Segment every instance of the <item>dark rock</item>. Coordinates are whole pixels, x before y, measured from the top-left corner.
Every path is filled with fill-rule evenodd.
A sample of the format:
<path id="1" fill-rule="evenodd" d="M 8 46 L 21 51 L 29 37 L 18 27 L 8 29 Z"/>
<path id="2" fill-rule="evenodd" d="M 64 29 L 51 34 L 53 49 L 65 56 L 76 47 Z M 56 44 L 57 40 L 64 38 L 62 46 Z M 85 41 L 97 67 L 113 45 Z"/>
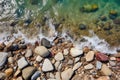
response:
<path id="1" fill-rule="evenodd" d="M 39 71 L 37 71 L 32 75 L 31 80 L 35 80 L 40 76 L 41 72 Z"/>
<path id="2" fill-rule="evenodd" d="M 47 48 L 51 48 L 52 46 L 50 42 L 50 41 L 45 38 L 42 38 L 41 43 L 41 45 L 46 47 Z"/>
<path id="3" fill-rule="evenodd" d="M 28 46 L 24 44 L 24 46 L 22 43 L 20 46 L 19 44 L 19 49 L 26 49 L 27 47 Z"/>
<path id="4" fill-rule="evenodd" d="M 100 20 L 105 21 L 107 20 L 107 17 L 105 16 L 100 16 Z"/>
<path id="5" fill-rule="evenodd" d="M 11 22 L 10 26 L 14 26 L 19 22 L 17 21 L 13 21 L 15 22 Z"/>
<path id="6" fill-rule="evenodd" d="M 109 17 L 110 19 L 114 19 L 118 16 L 114 15 L 111 15 L 110 13 Z"/>
<path id="7" fill-rule="evenodd" d="M 84 24 L 80 24 L 79 27 L 80 30 L 84 30 L 88 27 Z"/>
<path id="8" fill-rule="evenodd" d="M 111 22 L 106 22 L 108 23 L 105 23 L 103 28 L 104 30 L 108 30 L 112 29 L 112 27 L 110 23 Z"/>
<path id="9" fill-rule="evenodd" d="M 25 24 L 29 24 L 33 21 L 30 19 L 28 19 L 24 21 Z"/>
<path id="10" fill-rule="evenodd" d="M 113 23 L 119 25 L 120 25 L 120 18 L 116 18 L 118 19 L 113 20 Z"/>
<path id="11" fill-rule="evenodd" d="M 15 44 L 14 44 L 10 46 L 8 50 L 10 51 L 14 51 L 19 50 L 19 45 Z"/>

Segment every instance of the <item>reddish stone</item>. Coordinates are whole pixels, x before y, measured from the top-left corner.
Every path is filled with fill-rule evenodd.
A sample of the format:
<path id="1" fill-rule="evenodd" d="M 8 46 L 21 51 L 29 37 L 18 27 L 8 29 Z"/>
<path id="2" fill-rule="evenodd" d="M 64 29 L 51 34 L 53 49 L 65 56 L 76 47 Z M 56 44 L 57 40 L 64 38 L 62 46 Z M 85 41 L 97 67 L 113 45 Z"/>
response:
<path id="1" fill-rule="evenodd" d="M 120 58 L 116 58 L 117 61 L 120 62 Z"/>
<path id="2" fill-rule="evenodd" d="M 102 53 L 99 52 L 95 54 L 97 60 L 100 61 L 105 62 L 109 60 L 108 56 Z"/>

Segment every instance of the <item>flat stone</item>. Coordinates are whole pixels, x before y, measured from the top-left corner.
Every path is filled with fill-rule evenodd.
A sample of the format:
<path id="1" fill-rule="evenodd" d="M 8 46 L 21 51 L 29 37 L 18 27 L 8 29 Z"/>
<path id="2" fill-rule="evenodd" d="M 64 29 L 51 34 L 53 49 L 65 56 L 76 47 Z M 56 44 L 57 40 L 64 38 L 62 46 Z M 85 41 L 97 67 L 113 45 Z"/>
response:
<path id="1" fill-rule="evenodd" d="M 70 68 L 66 70 L 61 73 L 61 76 L 62 80 L 70 80 L 72 76 L 74 73 L 73 69 Z"/>
<path id="2" fill-rule="evenodd" d="M 77 63 L 80 59 L 80 57 L 76 57 L 74 61 L 74 63 Z"/>
<path id="3" fill-rule="evenodd" d="M 28 64 L 28 63 L 25 58 L 26 57 L 24 57 L 20 58 L 17 62 L 18 64 L 18 68 L 21 69 L 27 66 Z"/>
<path id="4" fill-rule="evenodd" d="M 43 63 L 42 70 L 44 72 L 53 71 L 54 69 L 54 68 L 50 60 L 49 59 L 45 59 Z"/>
<path id="5" fill-rule="evenodd" d="M 88 70 L 93 68 L 94 67 L 93 64 L 86 64 L 88 65 L 84 66 L 85 67 L 83 68 Z"/>
<path id="6" fill-rule="evenodd" d="M 104 75 L 109 76 L 113 73 L 112 72 L 107 65 L 103 64 L 102 66 L 101 73 L 102 71 Z"/>
<path id="7" fill-rule="evenodd" d="M 110 80 L 109 76 L 102 76 L 97 79 L 98 80 Z"/>
<path id="8" fill-rule="evenodd" d="M 22 70 L 22 75 L 25 80 L 30 80 L 31 76 L 33 75 L 36 70 L 36 68 L 31 66 L 27 67 Z"/>
<path id="9" fill-rule="evenodd" d="M 2 67 L 5 63 L 7 59 L 8 53 L 4 52 L 0 52 L 0 67 Z"/>
<path id="10" fill-rule="evenodd" d="M 63 54 L 60 52 L 56 54 L 54 58 L 55 60 L 60 61 L 64 59 Z"/>
<path id="11" fill-rule="evenodd" d="M 56 72 L 55 76 L 56 80 L 61 80 L 60 73 L 61 72 Z"/>
<path id="12" fill-rule="evenodd" d="M 7 77 L 8 77 L 13 74 L 13 69 L 11 68 L 9 68 L 5 70 L 5 73 Z"/>
<path id="13" fill-rule="evenodd" d="M 26 57 L 31 57 L 32 55 L 32 50 L 31 49 L 27 49 L 25 56 Z"/>
<path id="14" fill-rule="evenodd" d="M 44 59 L 42 57 L 38 55 L 36 58 L 37 63 L 38 62 L 40 62 Z"/>
<path id="15" fill-rule="evenodd" d="M 57 63 L 56 61 L 54 65 L 56 70 L 57 70 L 60 64 L 60 61 L 57 61 Z"/>
<path id="16" fill-rule="evenodd" d="M 76 63 L 73 67 L 73 71 L 77 70 L 82 64 L 83 63 L 80 62 Z"/>
<path id="17" fill-rule="evenodd" d="M 65 56 L 68 55 L 69 52 L 68 49 L 64 49 L 63 53 Z"/>
<path id="18" fill-rule="evenodd" d="M 102 68 L 102 63 L 100 61 L 96 61 L 96 68 L 97 70 Z"/>
<path id="19" fill-rule="evenodd" d="M 76 57 L 82 55 L 83 53 L 83 51 L 79 49 L 75 48 L 71 48 L 70 53 L 72 57 Z"/>
<path id="20" fill-rule="evenodd" d="M 46 57 L 50 54 L 48 50 L 48 49 L 43 46 L 39 46 L 35 48 L 34 52 L 42 57 Z"/>
<path id="21" fill-rule="evenodd" d="M 37 71 L 32 75 L 31 80 L 35 80 L 40 76 L 41 72 L 39 71 Z"/>
<path id="22" fill-rule="evenodd" d="M 94 58 L 94 53 L 95 55 L 94 51 L 90 51 L 86 54 L 85 59 L 86 57 L 86 61 L 88 61 L 88 62 L 93 60 Z"/>

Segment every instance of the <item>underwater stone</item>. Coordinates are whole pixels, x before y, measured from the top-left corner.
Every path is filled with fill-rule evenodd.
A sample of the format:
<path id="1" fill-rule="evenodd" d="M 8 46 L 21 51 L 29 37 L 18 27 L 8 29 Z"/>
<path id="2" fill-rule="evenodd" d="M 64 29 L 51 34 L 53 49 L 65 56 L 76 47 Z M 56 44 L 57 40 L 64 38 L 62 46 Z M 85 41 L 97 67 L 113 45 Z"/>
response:
<path id="1" fill-rule="evenodd" d="M 119 25 L 120 25 L 120 18 L 116 18 L 118 19 L 113 20 L 113 23 Z"/>
<path id="2" fill-rule="evenodd" d="M 110 20 L 111 19 L 115 19 L 118 15 L 117 11 L 113 10 L 110 10 L 109 15 Z"/>
<path id="3" fill-rule="evenodd" d="M 88 27 L 84 24 L 80 24 L 79 27 L 80 30 L 84 30 Z"/>
<path id="4" fill-rule="evenodd" d="M 52 46 L 50 42 L 50 41 L 45 38 L 42 38 L 41 43 L 41 45 L 46 47 L 47 48 L 51 48 Z"/>

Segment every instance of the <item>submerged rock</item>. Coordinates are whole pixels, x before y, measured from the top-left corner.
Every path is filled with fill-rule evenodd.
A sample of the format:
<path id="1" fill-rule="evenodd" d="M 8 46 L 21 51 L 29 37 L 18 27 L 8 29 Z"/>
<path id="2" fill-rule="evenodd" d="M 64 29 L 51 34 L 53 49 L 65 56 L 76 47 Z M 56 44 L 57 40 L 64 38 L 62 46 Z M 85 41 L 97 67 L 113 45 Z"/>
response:
<path id="1" fill-rule="evenodd" d="M 79 24 L 79 28 L 80 30 L 84 30 L 88 27 L 84 24 Z"/>
<path id="2" fill-rule="evenodd" d="M 79 49 L 75 48 L 71 48 L 70 53 L 72 57 L 76 57 L 82 55 L 83 53 L 83 51 Z"/>
<path id="3" fill-rule="evenodd" d="M 52 46 L 50 42 L 50 41 L 45 38 L 42 38 L 41 43 L 41 45 L 46 47 L 47 48 L 51 48 Z"/>
<path id="4" fill-rule="evenodd" d="M 109 15 L 110 19 L 115 19 L 118 15 L 117 11 L 113 10 L 110 10 Z"/>

